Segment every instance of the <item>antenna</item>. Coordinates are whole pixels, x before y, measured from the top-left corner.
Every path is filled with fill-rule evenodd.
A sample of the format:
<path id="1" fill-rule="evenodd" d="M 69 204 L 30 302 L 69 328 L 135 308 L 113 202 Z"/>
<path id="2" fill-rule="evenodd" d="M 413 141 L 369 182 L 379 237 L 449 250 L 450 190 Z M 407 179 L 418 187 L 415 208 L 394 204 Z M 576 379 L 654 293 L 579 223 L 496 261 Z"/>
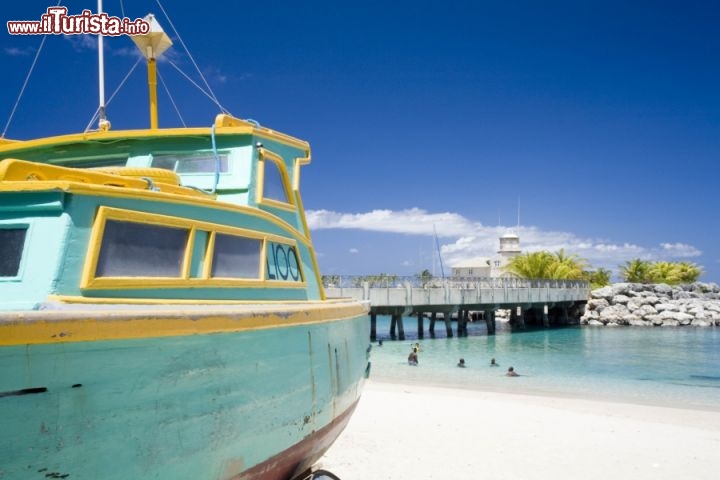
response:
<path id="1" fill-rule="evenodd" d="M 433 224 L 433 228 L 434 232 L 436 246 L 437 248 L 438 256 L 441 272 L 442 278 L 445 279 L 443 264 L 441 255 L 439 242 L 436 231 L 435 224 Z"/>
<path id="2" fill-rule="evenodd" d="M 520 197 L 518 197 L 517 210 L 517 228 L 516 233 L 519 237 L 520 219 Z"/>

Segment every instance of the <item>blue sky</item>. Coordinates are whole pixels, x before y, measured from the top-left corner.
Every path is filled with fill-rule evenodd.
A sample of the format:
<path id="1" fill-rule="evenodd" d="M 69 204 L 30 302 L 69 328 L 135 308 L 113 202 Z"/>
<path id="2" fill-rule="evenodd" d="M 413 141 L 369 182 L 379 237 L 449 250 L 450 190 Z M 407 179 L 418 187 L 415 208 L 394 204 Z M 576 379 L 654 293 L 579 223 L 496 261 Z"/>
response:
<path id="1" fill-rule="evenodd" d="M 720 4 L 708 1 L 454 1 L 312 1 L 218 2 L 215 9 L 200 8 L 198 2 L 164 1 L 162 5 L 223 106 L 235 115 L 307 140 L 313 148 L 313 161 L 302 173 L 302 193 L 323 274 L 413 273 L 434 268 L 440 274 L 432 231 L 436 229 L 446 272 L 455 261 L 494 255 L 499 234 L 518 232 L 523 250 L 565 250 L 588 260 L 592 266 L 612 269 L 632 258 L 692 262 L 704 267 L 702 280 L 720 282 L 720 232 L 718 192 L 720 149 Z M 5 136 L 22 139 L 84 130 L 97 106 L 95 38 L 87 36 L 49 36 Z M 3 35 L 0 116 L 4 128 L 42 37 Z M 158 68 L 188 126 L 209 126 L 219 109 L 165 61 Z M 107 108 L 114 129 L 148 126 L 145 69 L 139 66 Z M 156 1 L 105 0 L 105 11 L 134 19 L 153 12 L 176 42 L 167 57 L 197 82 L 198 76 Z M 109 96 L 138 59 L 128 37 L 106 38 L 106 89 Z M 39 20 L 51 3 L 32 0 L 3 5 L 5 20 Z M 168 97 L 160 86 L 160 126 L 182 125 Z M 94 2 L 62 1 L 72 15 L 96 6 Z"/>

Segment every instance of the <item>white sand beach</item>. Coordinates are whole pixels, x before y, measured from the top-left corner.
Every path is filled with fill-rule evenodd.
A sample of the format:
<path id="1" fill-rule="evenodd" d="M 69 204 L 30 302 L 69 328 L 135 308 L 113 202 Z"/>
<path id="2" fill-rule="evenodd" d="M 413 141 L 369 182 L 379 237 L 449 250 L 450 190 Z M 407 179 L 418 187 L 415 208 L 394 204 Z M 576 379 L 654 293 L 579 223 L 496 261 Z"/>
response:
<path id="1" fill-rule="evenodd" d="M 366 385 L 359 405 L 347 429 L 322 459 L 320 464 L 344 480 L 459 479 L 526 480 L 530 479 L 635 480 L 699 480 L 720 478 L 720 411 L 697 410 L 578 399 L 382 383 L 370 380 Z"/>

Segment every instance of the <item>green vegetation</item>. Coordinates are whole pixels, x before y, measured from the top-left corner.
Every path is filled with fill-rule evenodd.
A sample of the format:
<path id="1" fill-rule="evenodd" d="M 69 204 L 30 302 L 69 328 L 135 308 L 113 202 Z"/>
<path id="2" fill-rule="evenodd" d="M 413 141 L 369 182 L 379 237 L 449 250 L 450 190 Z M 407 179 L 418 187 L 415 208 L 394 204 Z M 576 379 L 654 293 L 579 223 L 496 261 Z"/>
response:
<path id="1" fill-rule="evenodd" d="M 382 273 L 375 275 L 369 275 L 357 277 L 353 278 L 353 286 L 357 287 L 361 287 L 365 281 L 368 283 L 370 287 L 384 287 L 393 286 L 396 284 L 398 277 L 397 275 L 393 275 Z"/>
<path id="2" fill-rule="evenodd" d="M 416 275 L 417 278 L 419 282 L 422 286 L 424 286 L 431 282 L 434 278 L 432 274 L 429 270 L 425 269 L 420 273 Z"/>
<path id="3" fill-rule="evenodd" d="M 335 286 L 340 284 L 341 282 L 341 277 L 338 275 L 322 275 L 321 278 L 323 285 L 328 286 Z"/>
<path id="4" fill-rule="evenodd" d="M 591 289 L 596 289 L 611 284 L 610 280 L 612 272 L 609 270 L 603 268 L 599 268 L 596 270 L 589 270 L 583 272 L 584 279 L 588 281 L 590 284 Z"/>
<path id="5" fill-rule="evenodd" d="M 577 280 L 586 280 L 585 271 L 588 262 L 574 255 L 569 255 L 562 249 L 555 253 L 545 251 L 533 252 L 517 256 L 511 259 L 505 269 L 521 278 L 536 279 Z"/>
<path id="6" fill-rule="evenodd" d="M 513 258 L 505 269 L 521 278 L 534 279 L 577 280 L 584 280 L 589 282 L 592 288 L 598 288 L 610 284 L 611 271 L 603 268 L 592 270 L 585 260 L 573 255 L 569 255 L 562 249 L 554 253 L 544 251 L 528 253 Z"/>
<path id="7" fill-rule="evenodd" d="M 690 262 L 667 262 L 663 261 L 653 262 L 641 260 L 636 258 L 627 262 L 620 266 L 620 273 L 624 281 L 635 283 L 665 283 L 671 285 L 696 282 L 702 273 L 702 268 Z"/>

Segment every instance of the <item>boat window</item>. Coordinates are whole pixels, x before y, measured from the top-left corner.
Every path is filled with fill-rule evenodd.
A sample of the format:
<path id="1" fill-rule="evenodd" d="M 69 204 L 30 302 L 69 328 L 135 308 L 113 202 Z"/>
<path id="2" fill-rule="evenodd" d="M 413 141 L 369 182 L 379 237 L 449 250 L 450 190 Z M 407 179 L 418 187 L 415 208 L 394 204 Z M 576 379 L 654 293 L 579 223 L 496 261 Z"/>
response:
<path id="1" fill-rule="evenodd" d="M 158 277 L 179 277 L 182 272 L 183 260 L 190 230 L 189 229 L 107 219 L 104 231 L 96 272 L 96 277 L 120 277 L 135 276 Z"/>
<path id="2" fill-rule="evenodd" d="M 161 168 L 174 171 L 177 173 L 214 173 L 218 171 L 223 174 L 229 171 L 227 154 L 219 154 L 217 159 L 211 152 L 207 154 L 189 155 L 159 155 L 153 156 L 151 167 Z M 219 171 L 217 168 L 217 161 L 219 158 Z"/>
<path id="3" fill-rule="evenodd" d="M 14 277 L 18 276 L 27 229 L 25 228 L 0 228 L 0 277 Z"/>
<path id="4" fill-rule="evenodd" d="M 273 161 L 264 160 L 264 175 L 263 196 L 264 198 L 278 201 L 285 203 L 289 203 L 288 194 L 285 187 L 282 174 L 278 165 Z"/>
<path id="5" fill-rule="evenodd" d="M 258 278 L 260 271 L 260 261 L 262 242 L 260 239 L 247 238 L 231 235 L 217 233 L 215 237 L 215 242 L 212 263 L 212 277 L 240 278 Z"/>

